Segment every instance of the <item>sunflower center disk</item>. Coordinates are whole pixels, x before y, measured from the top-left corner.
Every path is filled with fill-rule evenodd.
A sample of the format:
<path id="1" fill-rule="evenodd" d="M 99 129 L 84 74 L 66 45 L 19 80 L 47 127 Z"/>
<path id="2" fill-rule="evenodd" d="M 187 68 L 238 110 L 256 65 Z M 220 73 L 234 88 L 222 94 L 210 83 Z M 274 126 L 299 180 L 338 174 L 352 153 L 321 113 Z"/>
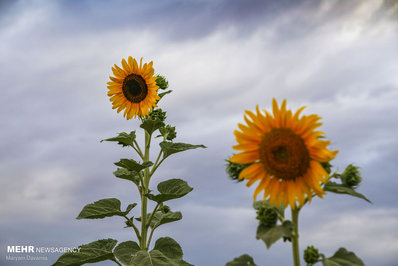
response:
<path id="1" fill-rule="evenodd" d="M 304 175 L 309 168 L 310 156 L 303 139 L 294 133 L 291 129 L 283 128 L 275 128 L 264 135 L 259 145 L 259 152 L 260 160 L 267 171 L 278 179 L 289 180 L 293 180 Z"/>
<path id="2" fill-rule="evenodd" d="M 145 99 L 148 93 L 148 89 L 145 80 L 139 75 L 135 74 L 131 74 L 125 78 L 123 82 L 123 86 L 122 87 L 123 93 L 127 100 L 134 103 L 138 103 Z"/>

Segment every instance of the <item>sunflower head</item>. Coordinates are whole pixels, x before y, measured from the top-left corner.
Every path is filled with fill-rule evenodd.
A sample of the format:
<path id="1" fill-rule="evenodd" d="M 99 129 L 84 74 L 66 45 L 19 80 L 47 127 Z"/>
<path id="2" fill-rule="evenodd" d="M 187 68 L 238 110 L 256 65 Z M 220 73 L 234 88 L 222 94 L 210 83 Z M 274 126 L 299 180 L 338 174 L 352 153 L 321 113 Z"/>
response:
<path id="1" fill-rule="evenodd" d="M 127 61 L 122 58 L 122 69 L 115 64 L 112 69 L 114 77 L 110 76 L 110 81 L 108 83 L 108 95 L 113 106 L 112 108 L 117 110 L 118 113 L 124 110 L 124 116 L 128 119 L 147 116 L 151 110 L 155 107 L 157 102 L 160 98 L 157 93 L 159 87 L 156 83 L 156 78 L 154 75 L 153 62 L 142 64 L 142 57 L 139 66 L 135 59 L 130 56 Z"/>
<path id="2" fill-rule="evenodd" d="M 259 192 L 264 192 L 264 200 L 268 199 L 271 205 L 280 206 L 281 204 L 295 208 L 297 201 L 301 207 L 306 200 L 310 201 L 313 193 L 321 197 L 325 194 L 321 186 L 329 178 L 329 174 L 325 171 L 321 164 L 332 160 L 338 152 L 326 149 L 330 142 L 323 139 L 324 132 L 314 130 L 323 124 L 319 123 L 320 117 L 316 115 L 299 116 L 305 107 L 300 108 L 296 113 L 286 109 L 286 99 L 279 108 L 277 102 L 273 98 L 273 115 L 266 111 L 261 112 L 257 105 L 256 112 L 246 111 L 244 117 L 246 124 L 238 124 L 239 129 L 234 132 L 238 144 L 232 147 L 241 152 L 231 157 L 230 162 L 241 164 L 251 164 L 239 173 L 239 178 L 248 180 L 247 187 L 258 181 L 260 181 L 254 193 L 255 200 Z"/>

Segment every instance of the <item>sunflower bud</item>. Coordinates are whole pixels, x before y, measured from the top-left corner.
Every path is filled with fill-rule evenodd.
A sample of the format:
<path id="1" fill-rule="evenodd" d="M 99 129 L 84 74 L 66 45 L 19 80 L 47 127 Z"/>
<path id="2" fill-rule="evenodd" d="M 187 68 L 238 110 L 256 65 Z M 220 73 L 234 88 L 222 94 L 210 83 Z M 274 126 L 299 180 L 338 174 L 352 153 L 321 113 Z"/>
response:
<path id="1" fill-rule="evenodd" d="M 348 185 L 346 186 L 354 187 L 358 186 L 362 180 L 361 175 L 360 177 L 359 167 L 353 166 L 351 163 L 350 166 L 349 164 L 341 175 L 341 177 L 343 184 Z"/>
<path id="2" fill-rule="evenodd" d="M 278 217 L 276 211 L 272 208 L 267 207 L 263 206 L 264 207 L 260 207 L 257 211 L 257 215 L 256 219 L 258 219 L 260 223 L 261 224 L 268 227 L 272 227 L 276 225 Z"/>
<path id="3" fill-rule="evenodd" d="M 176 136 L 177 133 L 176 132 L 175 127 L 169 126 L 171 125 L 166 125 L 166 126 L 159 129 L 161 136 L 162 136 L 167 140 L 172 140 L 177 137 Z"/>
<path id="4" fill-rule="evenodd" d="M 234 163 L 228 160 L 226 160 L 227 164 L 226 165 L 226 172 L 232 180 L 235 180 L 239 182 L 243 180 L 239 180 L 239 175 L 242 170 L 249 165 L 245 164 L 240 164 Z"/>
<path id="5" fill-rule="evenodd" d="M 311 264 L 315 264 L 318 260 L 320 256 L 319 252 L 318 251 L 314 246 L 308 246 L 306 250 L 304 252 L 304 259 L 306 263 Z"/>
<path id="6" fill-rule="evenodd" d="M 164 76 L 158 75 L 156 79 L 156 84 L 159 88 L 160 89 L 164 90 L 168 88 L 168 82 Z"/>
<path id="7" fill-rule="evenodd" d="M 162 109 L 158 108 L 159 109 L 155 109 L 150 112 L 148 116 L 148 119 L 155 120 L 159 120 L 163 122 L 166 118 L 166 112 L 163 112 Z"/>

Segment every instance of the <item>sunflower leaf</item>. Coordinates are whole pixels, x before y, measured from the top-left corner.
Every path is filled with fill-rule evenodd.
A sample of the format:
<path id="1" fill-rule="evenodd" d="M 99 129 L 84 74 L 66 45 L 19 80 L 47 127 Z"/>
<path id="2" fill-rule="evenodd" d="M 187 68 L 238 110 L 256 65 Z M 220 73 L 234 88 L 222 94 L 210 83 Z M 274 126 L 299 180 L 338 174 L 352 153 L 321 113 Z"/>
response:
<path id="1" fill-rule="evenodd" d="M 131 210 L 133 208 L 137 205 L 136 203 L 128 205 L 125 212 L 121 211 L 121 203 L 118 199 L 114 198 L 108 198 L 106 199 L 102 199 L 90 204 L 87 204 L 82 210 L 76 219 L 99 219 L 107 217 L 116 216 L 124 216 L 128 214 Z"/>
<path id="2" fill-rule="evenodd" d="M 129 180 L 133 182 L 138 186 L 140 183 L 140 178 L 138 173 L 134 171 L 131 171 L 125 168 L 119 168 L 114 172 L 113 173 L 114 175 L 119 178 Z"/>
<path id="3" fill-rule="evenodd" d="M 169 223 L 183 219 L 182 218 L 182 213 L 178 211 L 176 212 L 169 211 L 166 213 L 158 211 L 153 216 L 150 225 L 151 228 L 156 228 L 164 224 Z M 150 218 L 152 214 L 153 213 L 148 213 L 147 216 L 146 220 L 148 221 Z M 141 217 L 137 217 L 136 220 L 141 222 L 142 218 Z"/>
<path id="4" fill-rule="evenodd" d="M 133 148 L 133 143 L 136 138 L 136 136 L 135 131 L 131 131 L 128 135 L 126 132 L 119 133 L 119 135 L 118 136 L 102 140 L 101 141 L 101 142 L 106 141 L 117 141 L 119 145 L 122 145 L 123 147 L 128 146 L 132 146 Z"/>
<path id="5" fill-rule="evenodd" d="M 115 163 L 113 163 L 117 166 L 125 168 L 131 171 L 139 173 L 140 171 L 153 165 L 153 163 L 149 161 L 145 162 L 144 162 L 141 164 L 136 161 L 132 159 L 120 159 L 120 161 Z"/>
<path id="6" fill-rule="evenodd" d="M 241 265 L 250 266 L 258 266 L 254 263 L 254 259 L 250 256 L 248 254 L 244 254 L 242 255 L 227 263 L 226 262 L 226 266 L 243 266 Z"/>
<path id="7" fill-rule="evenodd" d="M 154 120 L 150 119 L 145 119 L 140 126 L 142 128 L 150 135 L 154 132 L 160 128 L 165 126 L 165 125 L 161 120 L 157 119 Z"/>
<path id="8" fill-rule="evenodd" d="M 289 221 L 285 221 L 282 225 L 276 225 L 272 227 L 268 227 L 264 225 L 260 224 L 257 229 L 257 231 L 256 238 L 259 239 L 263 240 L 266 245 L 268 250 L 271 246 L 271 245 L 278 241 L 281 237 L 291 238 L 291 233 L 293 228 L 293 224 Z"/>
<path id="9" fill-rule="evenodd" d="M 79 246 L 80 249 L 79 252 L 68 252 L 61 255 L 57 261 L 52 266 L 72 266 L 81 265 L 87 263 L 94 263 L 107 260 L 116 260 L 112 252 L 112 251 L 116 244 L 118 240 L 110 239 L 104 239 L 102 240 L 98 240 L 85 245 Z"/>
<path id="10" fill-rule="evenodd" d="M 145 250 L 138 251 L 132 259 L 132 265 L 142 265 L 165 266 L 193 266 L 182 259 L 183 255 L 183 252 L 180 246 L 174 239 L 168 237 L 164 237 L 158 239 L 155 244 L 154 249 L 149 252 Z"/>
<path id="11" fill-rule="evenodd" d="M 177 143 L 164 141 L 159 144 L 163 152 L 165 158 L 171 155 L 172 154 L 180 152 L 191 149 L 202 148 L 206 148 L 206 146 L 202 145 L 195 145 L 183 143 Z"/>
<path id="12" fill-rule="evenodd" d="M 326 191 L 338 194 L 345 194 L 360 198 L 364 199 L 365 200 L 370 203 L 373 203 L 362 194 L 357 192 L 352 188 L 348 186 L 343 184 L 340 184 L 333 182 L 330 181 L 324 185 L 323 189 Z"/>
<path id="13" fill-rule="evenodd" d="M 170 211 L 166 213 L 160 212 L 156 212 L 153 217 L 150 224 L 151 228 L 156 228 L 163 224 L 169 223 L 183 219 L 182 218 L 182 213 L 178 211 L 176 212 L 172 212 Z"/>
<path id="14" fill-rule="evenodd" d="M 137 252 L 141 250 L 139 246 L 136 242 L 132 241 L 127 241 L 119 244 L 114 250 L 114 254 L 117 259 L 125 265 L 136 265 L 132 263 L 134 262 L 133 261 Z"/>
<path id="15" fill-rule="evenodd" d="M 156 195 L 150 194 L 146 194 L 147 197 L 152 200 L 158 203 L 161 203 L 170 200 L 180 198 L 184 196 L 193 190 L 193 188 L 189 186 L 187 182 L 183 180 L 179 179 L 170 179 L 159 183 L 157 187 L 160 194 Z"/>
<path id="16" fill-rule="evenodd" d="M 363 266 L 365 265 L 362 260 L 355 255 L 355 253 L 347 251 L 345 248 L 340 248 L 332 257 L 328 258 L 323 258 L 322 260 L 323 266 Z"/>

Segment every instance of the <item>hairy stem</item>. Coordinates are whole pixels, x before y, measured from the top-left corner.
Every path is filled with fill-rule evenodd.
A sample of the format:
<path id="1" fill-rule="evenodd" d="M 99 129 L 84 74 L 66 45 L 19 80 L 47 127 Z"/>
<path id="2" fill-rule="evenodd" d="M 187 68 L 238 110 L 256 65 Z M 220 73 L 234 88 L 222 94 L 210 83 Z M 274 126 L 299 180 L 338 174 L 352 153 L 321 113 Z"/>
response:
<path id="1" fill-rule="evenodd" d="M 144 154 L 142 152 L 142 150 L 141 150 L 139 145 L 137 141 L 135 139 L 133 142 L 133 147 L 141 158 L 142 159 L 144 160 Z"/>
<path id="2" fill-rule="evenodd" d="M 154 228 L 152 228 L 148 241 L 147 246 L 149 247 L 151 241 L 154 231 L 156 228 L 155 226 Z"/>
<path id="3" fill-rule="evenodd" d="M 141 238 L 140 233 L 137 227 L 132 223 L 131 224 L 131 225 L 133 228 L 136 234 L 138 240 L 141 241 Z M 124 216 L 124 217 L 129 223 L 130 219 L 125 215 Z"/>
<path id="4" fill-rule="evenodd" d="M 141 249 L 145 249 L 147 248 L 146 244 L 147 240 L 147 223 L 146 219 L 147 213 L 147 197 L 144 195 L 149 192 L 148 191 L 149 181 L 150 177 L 148 168 L 147 167 L 144 171 L 144 179 L 142 184 L 142 188 L 143 192 L 141 196 L 142 205 L 141 208 L 141 236 L 140 247 Z M 149 135 L 145 130 L 145 152 L 143 161 L 145 162 L 149 161 L 149 152 L 151 139 L 151 135 Z"/>
<path id="5" fill-rule="evenodd" d="M 293 258 L 294 266 L 300 266 L 300 262 L 299 243 L 298 224 L 299 210 L 300 209 L 296 207 L 293 209 L 292 207 L 292 221 L 293 225 L 292 240 L 292 246 Z"/>
<path id="6" fill-rule="evenodd" d="M 165 159 L 166 158 L 162 158 L 158 164 L 153 166 L 152 170 L 151 171 L 150 175 L 152 175 L 160 165 Z"/>
<path id="7" fill-rule="evenodd" d="M 147 228 L 149 227 L 154 215 L 158 208 L 160 204 L 158 203 L 155 207 L 148 220 L 147 224 Z"/>
<path id="8" fill-rule="evenodd" d="M 152 176 L 156 169 L 157 169 L 159 160 L 161 156 L 162 152 L 162 151 L 161 149 L 156 160 L 150 172 L 150 176 Z M 161 161 L 159 164 L 160 166 Z"/>

